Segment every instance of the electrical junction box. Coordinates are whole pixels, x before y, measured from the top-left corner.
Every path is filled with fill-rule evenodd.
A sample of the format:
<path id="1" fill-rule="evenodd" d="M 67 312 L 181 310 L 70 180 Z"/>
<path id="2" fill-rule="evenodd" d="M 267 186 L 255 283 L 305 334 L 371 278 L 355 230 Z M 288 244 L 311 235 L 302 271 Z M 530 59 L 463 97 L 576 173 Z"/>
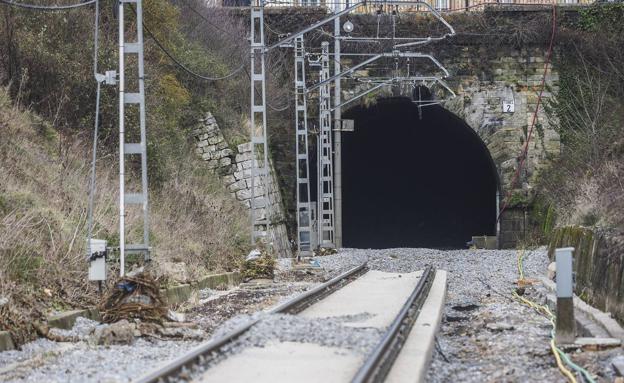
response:
<path id="1" fill-rule="evenodd" d="M 116 85 L 117 81 L 117 75 L 116 70 L 105 71 L 105 84 L 110 85 Z"/>
<path id="2" fill-rule="evenodd" d="M 106 240 L 96 239 L 89 239 L 88 245 L 90 245 L 90 254 L 89 259 L 90 263 L 89 270 L 89 281 L 102 281 L 106 280 L 106 262 L 107 244 Z"/>
<path id="3" fill-rule="evenodd" d="M 354 120 L 352 119 L 343 119 L 342 121 L 341 119 L 342 125 L 341 130 L 344 132 L 354 132 Z"/>
<path id="4" fill-rule="evenodd" d="M 573 293 L 574 282 L 573 279 L 573 257 L 574 247 L 569 247 L 567 248 L 557 248 L 555 252 L 556 270 L 556 292 L 558 298 L 573 298 Z"/>

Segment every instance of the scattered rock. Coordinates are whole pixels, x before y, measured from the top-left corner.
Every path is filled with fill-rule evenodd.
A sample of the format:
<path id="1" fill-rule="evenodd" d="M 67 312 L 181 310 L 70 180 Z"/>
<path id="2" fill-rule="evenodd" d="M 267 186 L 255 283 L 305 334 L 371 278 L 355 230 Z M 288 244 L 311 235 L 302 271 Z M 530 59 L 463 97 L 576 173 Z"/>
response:
<path id="1" fill-rule="evenodd" d="M 162 274 L 168 276 L 170 280 L 180 283 L 186 283 L 189 279 L 189 277 L 186 264 L 183 262 L 170 262 L 165 261 L 158 263 Z"/>
<path id="2" fill-rule="evenodd" d="M 168 309 L 167 318 L 168 319 L 174 322 L 185 322 L 185 314 L 183 313 L 179 313 Z"/>
<path id="3" fill-rule="evenodd" d="M 122 344 L 129 345 L 134 343 L 136 326 L 134 323 L 131 323 L 124 319 L 118 322 L 108 325 L 103 325 L 96 327 L 94 332 L 89 341 L 91 343 L 97 345 L 107 345 Z"/>
<path id="4" fill-rule="evenodd" d="M 556 262 L 552 262 L 548 265 L 547 272 L 547 277 L 551 280 L 555 280 L 556 274 Z"/>
<path id="5" fill-rule="evenodd" d="M 460 315 L 447 315 L 446 314 L 445 319 L 447 322 L 459 322 L 468 321 L 469 319 L 469 317 L 468 316 Z"/>
<path id="6" fill-rule="evenodd" d="M 487 323 L 485 327 L 489 330 L 495 332 L 499 332 L 513 330 L 514 326 L 508 323 L 502 322 L 497 322 L 493 323 Z"/>
<path id="7" fill-rule="evenodd" d="M 618 347 L 621 345 L 621 340 L 614 338 L 600 338 L 584 337 L 580 337 L 575 340 L 574 344 L 584 349 L 584 350 L 595 351 L 601 350 L 609 348 Z"/>
<path id="8" fill-rule="evenodd" d="M 241 273 L 243 280 L 248 281 L 254 279 L 264 278 L 273 280 L 274 276 L 274 271 L 276 262 L 274 257 L 266 251 L 263 250 L 260 256 L 255 256 L 243 262 L 241 269 Z M 247 257 L 250 258 L 254 251 Z"/>
<path id="9" fill-rule="evenodd" d="M 239 287 L 242 289 L 264 289 L 268 286 L 274 283 L 272 279 L 262 278 L 257 278 L 244 283 L 241 283 Z"/>
<path id="10" fill-rule="evenodd" d="M 468 301 L 452 306 L 453 310 L 459 311 L 461 312 L 472 311 L 478 308 L 480 306 L 474 302 Z"/>
<path id="11" fill-rule="evenodd" d="M 178 338 L 186 340 L 201 340 L 205 338 L 205 334 L 202 330 L 190 328 L 182 327 L 161 327 L 159 330 L 159 334 L 165 337 L 174 338 Z"/>
<path id="12" fill-rule="evenodd" d="M 315 250 L 314 251 L 314 255 L 317 256 L 325 256 L 330 255 L 337 254 L 337 250 L 333 248 L 320 248 Z"/>
<path id="13" fill-rule="evenodd" d="M 252 261 L 257 259 L 261 257 L 261 251 L 258 249 L 254 249 L 250 251 L 246 258 L 246 261 Z"/>
<path id="14" fill-rule="evenodd" d="M 624 375 L 624 355 L 618 355 L 611 360 L 611 364 L 614 370 L 619 377 L 623 377 Z"/>

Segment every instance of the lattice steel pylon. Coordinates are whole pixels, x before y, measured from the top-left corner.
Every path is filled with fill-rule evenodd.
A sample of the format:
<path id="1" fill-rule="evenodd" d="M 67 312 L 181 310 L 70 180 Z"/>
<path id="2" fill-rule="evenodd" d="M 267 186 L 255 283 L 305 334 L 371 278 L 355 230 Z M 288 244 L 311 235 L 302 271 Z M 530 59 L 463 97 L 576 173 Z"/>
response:
<path id="1" fill-rule="evenodd" d="M 269 191 L 270 179 L 268 153 L 267 128 L 265 56 L 266 51 L 264 33 L 264 12 L 261 0 L 254 0 L 254 4 L 251 9 L 251 28 L 250 32 L 251 54 L 251 108 L 250 119 L 252 163 L 251 170 L 251 213 L 252 233 L 251 238 L 253 246 L 259 240 L 267 236 L 270 223 L 269 204 Z"/>
<path id="2" fill-rule="evenodd" d="M 318 221 L 318 245 L 321 247 L 335 248 L 334 235 L 334 206 L 332 142 L 331 117 L 331 106 L 330 83 L 328 82 L 319 88 L 319 144 L 318 148 L 319 167 L 317 171 L 318 181 L 318 207 L 317 211 Z M 324 81 L 328 79 L 330 75 L 329 58 L 329 42 L 322 42 L 321 60 L 320 81 Z"/>
<path id="3" fill-rule="evenodd" d="M 296 189 L 297 213 L 297 236 L 298 256 L 310 256 L 314 247 L 312 235 L 312 224 L 310 194 L 309 162 L 308 151 L 308 134 L 307 105 L 305 65 L 305 52 L 303 35 L 296 37 L 294 42 L 295 58 L 295 112 L 296 116 L 295 121 L 296 145 L 296 177 L 297 182 Z"/>
<path id="4" fill-rule="evenodd" d="M 119 77 L 118 81 L 119 101 L 119 210 L 120 217 L 119 228 L 120 276 L 125 275 L 125 253 L 143 253 L 145 260 L 149 260 L 150 253 L 149 238 L 148 182 L 147 177 L 145 90 L 144 83 L 144 54 L 142 0 L 121 0 L 118 7 L 119 29 Z M 137 244 L 126 244 L 126 205 L 141 205 L 143 220 L 143 243 Z M 126 158 L 130 155 L 140 155 L 141 175 L 140 192 L 126 193 Z M 140 133 L 140 143 L 126 143 L 125 123 L 126 115 L 126 105 L 133 105 L 138 106 Z M 136 4 L 136 41 L 126 42 L 125 30 L 124 9 L 126 4 Z M 136 60 L 138 78 L 136 82 L 138 88 L 131 91 L 126 90 L 126 60 L 129 55 L 137 55 Z"/>

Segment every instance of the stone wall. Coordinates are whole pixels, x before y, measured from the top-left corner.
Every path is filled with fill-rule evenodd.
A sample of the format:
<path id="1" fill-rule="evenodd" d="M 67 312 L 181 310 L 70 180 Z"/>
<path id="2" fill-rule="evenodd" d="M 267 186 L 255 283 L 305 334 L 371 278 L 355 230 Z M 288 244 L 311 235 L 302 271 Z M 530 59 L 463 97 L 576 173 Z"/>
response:
<path id="1" fill-rule="evenodd" d="M 621 282 L 624 278 L 624 238 L 606 233 L 602 233 L 589 228 L 572 226 L 555 229 L 552 234 L 549 249 L 549 258 L 554 261 L 556 247 L 575 247 L 573 268 L 576 274 L 575 293 L 585 301 L 601 310 L 610 312 L 620 323 L 624 323 L 624 286 Z"/>
<path id="2" fill-rule="evenodd" d="M 550 65 L 545 77 L 545 87 L 528 150 L 527 159 L 512 189 L 512 182 L 520 164 L 522 150 L 527 140 L 528 132 L 533 121 L 543 77 L 546 47 L 537 47 L 518 49 L 499 48 L 494 50 L 479 44 L 462 45 L 449 43 L 431 48 L 431 54 L 439 59 L 449 72 L 448 84 L 457 96 L 451 99 L 448 93 L 440 92 L 441 88 L 433 88 L 436 99 L 443 100 L 442 106 L 464 120 L 480 137 L 488 149 L 498 173 L 500 184 L 501 202 L 510 193 L 510 202 L 501 217 L 501 232 L 500 245 L 505 248 L 514 247 L 518 240 L 523 239 L 526 231 L 525 209 L 533 187 L 541 169 L 545 168 L 560 152 L 560 137 L 555 129 L 553 116 L 547 116 L 545 109 L 550 99 L 559 90 L 559 74 Z M 343 99 L 347 99 L 369 87 L 360 82 L 355 85 L 343 85 Z M 513 101 L 514 107 L 513 112 L 504 112 L 503 101 Z M 378 94 L 378 98 L 396 96 L 389 90 Z M 358 76 L 367 77 L 370 71 L 364 69 L 357 72 Z M 401 90 L 404 96 L 411 96 L 411 88 Z M 374 69 L 369 75 L 374 76 Z"/>
<path id="3" fill-rule="evenodd" d="M 500 220 L 500 224 L 499 247 L 504 249 L 515 248 L 518 242 L 526 238 L 527 220 L 527 212 L 525 207 L 513 207 L 505 210 L 502 215 Z"/>
<path id="4" fill-rule="evenodd" d="M 251 208 L 251 172 L 252 162 L 251 143 L 240 144 L 234 149 L 230 148 L 221 131 L 212 113 L 208 113 L 199 122 L 193 133 L 196 140 L 196 151 L 206 163 L 209 168 L 217 173 L 228 190 L 234 197 L 248 208 Z M 267 241 L 273 248 L 279 257 L 291 257 L 292 253 L 287 233 L 283 203 L 273 168 L 271 165 L 271 175 L 269 185 L 269 207 L 271 225 L 267 233 Z M 261 197 L 256 197 L 256 216 L 266 215 L 265 207 L 260 203 Z M 256 195 L 261 195 L 264 187 L 256 185 Z"/>
<path id="5" fill-rule="evenodd" d="M 487 146 L 498 170 L 503 193 L 508 191 L 519 164 L 519 156 L 526 140 L 535 112 L 544 72 L 545 48 L 511 49 L 488 54 L 485 47 L 462 47 L 454 58 L 444 62 L 453 76 L 449 82 L 457 94 L 456 98 L 443 105 L 466 121 L 478 134 Z M 559 86 L 558 73 L 550 68 L 546 75 L 545 82 L 546 88 L 542 96 L 542 103 L 538 111 L 525 165 L 520 175 L 520 181 L 513 190 L 525 195 L 529 193 L 539 170 L 547 166 L 550 160 L 560 153 L 560 138 L 553 125 L 546 115 L 545 108 L 553 94 L 557 93 Z M 514 113 L 503 111 L 503 100 L 514 100 Z M 478 70 L 484 63 L 488 71 Z"/>
<path id="6" fill-rule="evenodd" d="M 519 164 L 519 156 L 526 141 L 536 108 L 543 74 L 546 52 L 544 48 L 512 49 L 492 52 L 481 46 L 455 46 L 450 44 L 430 52 L 437 57 L 444 57 L 440 60 L 450 73 L 447 82 L 456 94 L 454 99 L 447 93 L 439 92 L 440 88 L 433 89 L 437 99 L 444 100 L 441 105 L 465 121 L 480 137 L 486 145 L 497 168 L 503 193 L 508 191 Z M 529 147 L 527 160 L 514 191 L 525 196 L 529 193 L 534 180 L 540 169 L 544 168 L 560 152 L 560 139 L 552 124 L 548 119 L 544 108 L 548 101 L 559 89 L 559 74 L 551 68 L 547 72 L 545 82 L 546 88 L 542 96 L 542 101 Z M 352 85 L 343 85 L 343 99 L 349 99 L 369 86 L 360 84 Z M 514 100 L 514 112 L 503 112 L 503 100 Z M 369 75 L 369 71 L 364 69 L 357 72 L 358 76 L 365 77 Z M 391 91 L 379 93 L 379 97 L 394 96 Z M 411 89 L 404 88 L 404 96 L 411 96 Z"/>

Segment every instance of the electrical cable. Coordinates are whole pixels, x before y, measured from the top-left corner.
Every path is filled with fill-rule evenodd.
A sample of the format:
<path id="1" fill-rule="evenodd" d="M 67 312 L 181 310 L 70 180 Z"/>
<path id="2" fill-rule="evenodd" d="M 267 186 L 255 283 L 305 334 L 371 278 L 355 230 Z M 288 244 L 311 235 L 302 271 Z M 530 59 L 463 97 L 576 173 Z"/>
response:
<path id="1" fill-rule="evenodd" d="M 45 11 L 57 11 L 68 10 L 90 5 L 96 3 L 97 0 L 89 0 L 85 2 L 75 4 L 54 6 L 47 6 L 32 4 L 14 2 L 10 0 L 0 0 L 0 4 L 3 4 L 20 8 L 32 10 Z"/>
<path id="2" fill-rule="evenodd" d="M 518 167 L 511 182 L 503 204 L 498 214 L 496 222 L 499 222 L 502 214 L 507 208 L 514 188 L 519 178 L 521 171 L 525 164 L 528 153 L 529 146 L 537 120 L 537 116 L 543 96 L 548 69 L 550 64 L 553 51 L 557 25 L 556 10 L 556 1 L 553 0 L 552 7 L 552 28 L 549 46 L 544 65 L 544 69 L 542 77 L 540 89 L 532 119 L 525 144 L 520 155 L 520 162 Z"/>
<path id="3" fill-rule="evenodd" d="M 519 295 L 515 290 L 511 295 L 516 299 L 534 309 L 539 313 L 547 317 L 552 326 L 551 333 L 551 339 L 550 344 L 551 350 L 557 362 L 558 367 L 562 373 L 566 376 L 571 383 L 576 383 L 577 381 L 573 374 L 563 365 L 562 361 L 574 370 L 581 374 L 584 379 L 591 383 L 595 383 L 595 381 L 589 372 L 585 369 L 572 362 L 568 355 L 556 346 L 555 341 L 555 330 L 556 326 L 555 322 L 556 316 L 546 305 L 539 305 L 532 301 Z M 518 270 L 522 280 L 524 279 L 523 264 L 525 249 L 520 249 L 518 252 Z"/>
<path id="4" fill-rule="evenodd" d="M 229 78 L 235 75 L 241 71 L 245 67 L 246 63 L 241 64 L 239 67 L 228 74 L 220 77 L 212 77 L 201 75 L 193 71 L 187 67 L 175 58 L 160 42 L 151 32 L 146 26 L 147 25 L 143 24 L 144 29 L 166 56 L 170 58 L 176 65 L 189 74 L 197 78 L 208 81 L 215 81 L 224 80 Z"/>
<path id="5" fill-rule="evenodd" d="M 220 77 L 212 77 L 201 75 L 193 71 L 183 64 L 172 55 L 161 43 L 148 28 L 144 22 L 143 24 L 143 28 L 156 44 L 161 51 L 173 62 L 179 67 L 186 72 L 191 75 L 197 78 L 208 81 L 215 81 L 224 80 L 234 76 L 242 70 L 246 65 L 246 63 L 241 64 L 240 66 L 228 74 Z M 136 10 L 132 7 L 131 8 L 136 15 Z"/>
<path id="6" fill-rule="evenodd" d="M 186 6 L 188 8 L 208 24 L 219 31 L 220 31 L 234 38 L 242 40 L 238 43 L 241 43 L 245 41 L 245 39 L 241 39 L 241 37 L 234 34 L 229 30 L 224 29 L 210 20 L 199 11 L 192 6 L 191 5 L 188 1 L 189 0 L 182 0 L 182 1 Z M 237 46 L 238 48 L 242 45 L 238 44 Z"/>
<path id="7" fill-rule="evenodd" d="M 97 71 L 98 65 L 99 31 L 99 0 L 95 0 L 95 11 L 94 34 L 94 56 L 93 71 L 94 77 L 97 83 L 95 115 L 92 155 L 91 171 L 89 191 L 87 230 L 87 257 L 91 257 L 91 241 L 93 228 L 94 201 L 96 182 L 96 167 L 97 149 L 99 122 L 99 113 L 101 89 L 101 78 Z"/>

